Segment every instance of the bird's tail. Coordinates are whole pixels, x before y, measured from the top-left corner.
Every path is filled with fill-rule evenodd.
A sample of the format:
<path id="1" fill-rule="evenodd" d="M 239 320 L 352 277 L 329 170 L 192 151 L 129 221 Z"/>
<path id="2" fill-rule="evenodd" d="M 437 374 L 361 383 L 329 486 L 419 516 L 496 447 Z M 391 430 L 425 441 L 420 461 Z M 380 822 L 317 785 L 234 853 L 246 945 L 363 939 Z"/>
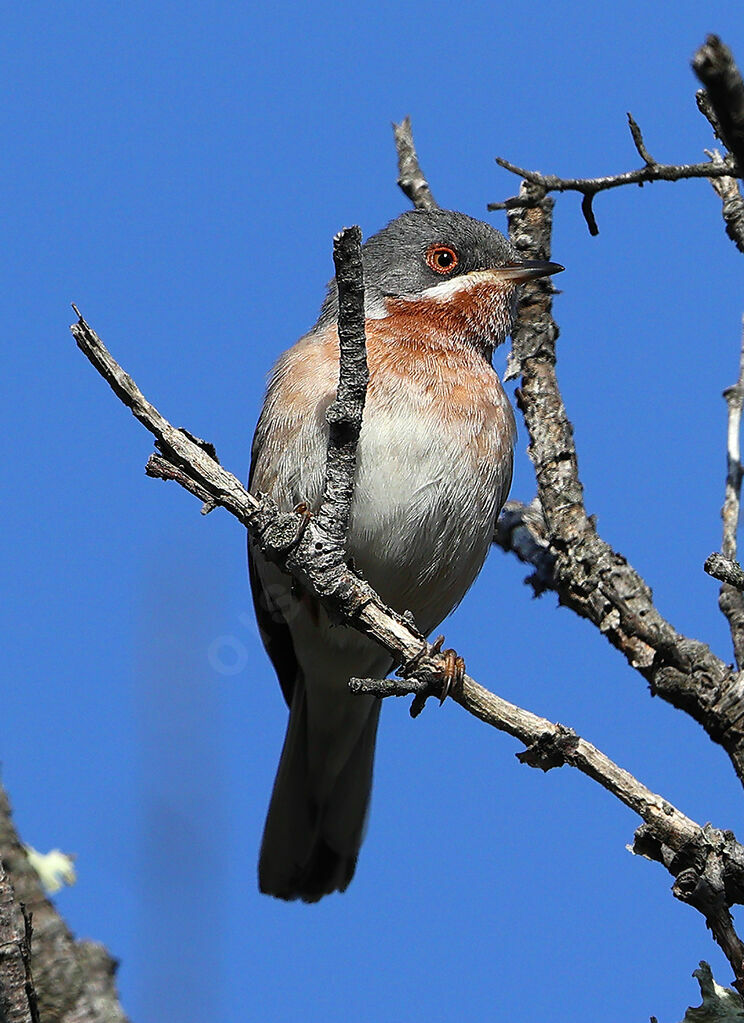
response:
<path id="1" fill-rule="evenodd" d="M 356 742 L 330 785 L 323 784 L 323 795 L 318 795 L 317 773 L 313 766 L 320 756 L 333 757 L 333 750 L 311 750 L 308 723 L 307 691 L 302 679 L 298 678 L 295 686 L 286 735 L 265 825 L 259 862 L 259 887 L 262 892 L 287 900 L 314 902 L 335 890 L 344 891 L 353 877 L 364 832 L 370 796 L 376 735 L 381 701 L 374 699 L 369 704 L 367 716 Z M 366 702 L 364 697 L 355 696 L 352 700 Z"/>

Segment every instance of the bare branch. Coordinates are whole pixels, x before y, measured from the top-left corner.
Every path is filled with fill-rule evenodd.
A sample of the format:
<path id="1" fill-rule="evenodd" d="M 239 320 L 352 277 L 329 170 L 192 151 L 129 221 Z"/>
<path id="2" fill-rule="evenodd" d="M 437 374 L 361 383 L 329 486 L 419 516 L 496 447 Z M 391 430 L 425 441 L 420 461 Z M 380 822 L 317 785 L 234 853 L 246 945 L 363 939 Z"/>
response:
<path id="1" fill-rule="evenodd" d="M 529 581 L 538 593 L 550 588 L 558 594 L 560 602 L 594 623 L 604 635 L 650 683 L 652 692 L 691 715 L 728 753 L 739 778 L 744 782 L 744 715 L 741 702 L 742 686 L 730 667 L 712 653 L 707 645 L 678 633 L 655 607 L 650 588 L 627 561 L 599 536 L 593 519 L 585 510 L 572 429 L 557 381 L 555 344 L 559 331 L 551 313 L 552 284 L 543 278 L 523 288 L 508 375 L 523 375 L 517 396 L 530 437 L 530 456 L 534 462 L 542 515 L 533 514 L 532 507 L 510 501 L 496 528 L 494 541 L 537 569 Z M 515 247 L 526 258 L 549 259 L 553 203 L 542 184 L 524 182 L 517 198 L 507 204 L 510 235 Z"/>
<path id="2" fill-rule="evenodd" d="M 722 200 L 722 213 L 728 235 L 740 251 L 744 253 L 744 204 L 738 182 L 734 177 L 725 176 L 720 178 L 712 178 L 710 184 Z M 698 108 L 708 121 L 716 137 L 725 145 L 723 133 L 707 93 L 703 88 L 696 91 L 696 100 Z M 717 150 L 707 152 L 713 162 L 723 164 L 723 159 Z"/>
<path id="3" fill-rule="evenodd" d="M 84 320 L 75 306 L 72 307 L 80 320 L 70 328 L 78 346 L 120 399 L 155 438 L 159 450 L 177 467 L 188 468 L 188 477 L 215 503 L 226 508 L 246 525 L 251 516 L 262 510 L 262 504 L 249 494 L 239 481 L 231 474 L 225 471 L 211 455 L 185 431 L 174 428 L 144 396 L 132 379 L 115 361 L 95 333 Z"/>
<path id="4" fill-rule="evenodd" d="M 438 205 L 433 197 L 428 183 L 421 169 L 413 140 L 410 117 L 406 116 L 400 124 L 393 123 L 393 129 L 396 148 L 398 156 L 398 165 L 399 173 L 398 184 L 405 194 L 416 208 L 427 210 L 437 209 Z"/>
<path id="5" fill-rule="evenodd" d="M 716 35 L 709 35 L 692 59 L 693 70 L 704 87 L 719 127 L 720 136 L 733 155 L 739 168 L 738 177 L 744 167 L 744 84 L 730 49 Z"/>
<path id="6" fill-rule="evenodd" d="M 323 528 L 321 513 L 300 523 L 296 515 L 281 514 L 267 497 L 254 498 L 191 436 L 172 427 L 145 398 L 82 318 L 71 328 L 79 346 L 117 394 L 154 435 L 163 456 L 150 461 L 151 473 L 174 479 L 203 500 L 226 508 L 248 527 L 262 552 L 298 579 L 346 623 L 380 642 L 401 665 L 398 673 L 407 681 L 391 683 L 389 691 L 414 691 L 421 704 L 428 695 L 447 692 L 446 661 L 437 644 L 429 645 L 407 616 L 396 614 L 343 562 L 343 550 L 349 481 L 329 498 L 328 518 L 335 524 L 330 531 Z M 574 733 L 500 699 L 463 673 L 452 690 L 451 696 L 472 714 L 529 743 L 521 759 L 544 770 L 565 762 L 578 767 L 635 809 L 645 820 L 641 852 L 664 863 L 677 879 L 675 894 L 701 911 L 731 963 L 738 982 L 744 990 L 744 956 L 727 908 L 744 893 L 744 852 L 730 834 L 702 828 L 639 783 Z M 522 333 L 514 336 L 523 370 L 522 406 L 529 426 L 531 393 L 552 400 L 552 421 L 559 433 L 553 437 L 530 431 L 545 526 L 555 561 L 554 576 L 563 583 L 562 556 L 583 558 L 594 553 L 585 542 L 598 539 L 585 512 L 569 424 L 555 383 L 535 372 L 536 366 L 554 364 L 555 325 L 550 317 L 550 289 L 544 284 L 528 291 L 522 303 Z M 329 466 L 336 457 L 339 474 L 355 474 L 355 438 L 349 451 L 342 450 L 361 423 L 366 377 L 363 329 L 353 329 L 351 307 L 359 314 L 361 262 L 358 263 L 350 308 L 340 304 L 339 334 L 346 334 L 352 357 L 341 361 L 339 396 L 351 396 L 334 422 L 342 428 L 329 443 Z M 549 249 L 550 229 L 549 203 L 542 194 L 532 194 L 530 205 L 512 212 L 512 237 L 519 249 Z M 351 253 L 338 244 L 337 274 L 351 261 L 358 256 L 358 238 L 350 238 Z M 714 895 L 704 900 L 698 895 L 701 888 Z M 628 633 L 628 642 L 638 644 L 636 635 Z M 694 870 L 698 885 L 689 885 Z M 370 683 L 356 682 L 360 690 Z"/>
<path id="7" fill-rule="evenodd" d="M 704 178 L 713 179 L 738 174 L 735 160 L 729 156 L 718 161 L 712 160 L 695 164 L 661 164 L 653 160 L 647 150 L 639 126 L 628 113 L 629 124 L 635 145 L 644 162 L 644 167 L 618 174 L 591 178 L 564 178 L 525 169 L 499 157 L 495 159 L 499 165 L 547 193 L 553 192 L 576 191 L 582 194 L 582 209 L 591 234 L 598 235 L 598 229 L 592 206 L 594 196 L 600 192 L 630 184 L 643 184 L 656 181 L 675 181 L 693 178 Z M 488 203 L 488 210 L 511 209 L 525 204 L 525 197 L 521 195 L 499 203 Z"/>
<path id="8" fill-rule="evenodd" d="M 645 786 L 572 730 L 510 703 L 466 676 L 461 687 L 451 694 L 454 700 L 483 722 L 517 739 L 528 748 L 516 756 L 526 765 L 547 770 L 568 764 L 595 780 L 636 813 L 653 828 L 658 839 L 674 848 L 681 848 L 701 830 L 700 826 Z M 381 697 L 421 694 L 431 684 L 416 678 L 396 679 L 351 679 L 351 687 L 354 692 L 371 693 Z"/>

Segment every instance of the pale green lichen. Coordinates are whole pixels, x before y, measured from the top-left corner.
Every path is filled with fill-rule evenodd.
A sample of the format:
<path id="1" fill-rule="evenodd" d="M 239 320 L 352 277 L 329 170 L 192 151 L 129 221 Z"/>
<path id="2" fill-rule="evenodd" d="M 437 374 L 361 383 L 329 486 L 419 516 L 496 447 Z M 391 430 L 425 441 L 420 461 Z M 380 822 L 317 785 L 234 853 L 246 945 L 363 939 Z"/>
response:
<path id="1" fill-rule="evenodd" d="M 29 846 L 24 846 L 31 865 L 37 873 L 46 892 L 52 894 L 58 891 L 65 885 L 73 885 L 76 881 L 76 873 L 73 860 L 69 855 L 65 854 L 58 849 L 54 849 L 45 854 L 41 853 Z"/>

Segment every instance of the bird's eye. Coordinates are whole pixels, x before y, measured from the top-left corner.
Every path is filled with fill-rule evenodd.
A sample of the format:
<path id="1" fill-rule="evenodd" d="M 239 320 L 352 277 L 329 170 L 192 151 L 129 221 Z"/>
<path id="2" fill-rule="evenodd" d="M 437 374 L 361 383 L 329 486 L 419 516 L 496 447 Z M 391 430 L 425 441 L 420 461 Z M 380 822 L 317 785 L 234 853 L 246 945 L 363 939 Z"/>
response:
<path id="1" fill-rule="evenodd" d="M 448 246 L 440 244 L 434 244 L 427 249 L 426 256 L 426 263 L 432 270 L 439 274 L 449 274 L 458 266 L 459 258 L 455 250 Z"/>

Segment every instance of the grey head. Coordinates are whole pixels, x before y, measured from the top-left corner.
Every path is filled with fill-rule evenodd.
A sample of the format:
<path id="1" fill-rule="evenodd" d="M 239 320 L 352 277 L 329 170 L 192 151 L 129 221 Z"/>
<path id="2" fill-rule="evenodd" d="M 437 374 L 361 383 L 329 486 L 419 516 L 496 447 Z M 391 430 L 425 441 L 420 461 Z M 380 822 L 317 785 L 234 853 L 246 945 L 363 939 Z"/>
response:
<path id="1" fill-rule="evenodd" d="M 365 294 L 365 311 L 368 319 L 386 315 L 386 299 L 405 299 L 451 293 L 459 279 L 464 287 L 464 279 L 489 272 L 494 281 L 503 282 L 504 289 L 514 296 L 519 284 L 529 279 L 556 273 L 563 269 L 559 264 L 523 260 L 505 236 L 490 225 L 455 211 L 440 209 L 434 211 L 412 210 L 403 213 L 366 241 L 362 248 Z M 337 289 L 332 279 L 316 327 L 326 327 L 337 319 L 338 312 Z"/>

